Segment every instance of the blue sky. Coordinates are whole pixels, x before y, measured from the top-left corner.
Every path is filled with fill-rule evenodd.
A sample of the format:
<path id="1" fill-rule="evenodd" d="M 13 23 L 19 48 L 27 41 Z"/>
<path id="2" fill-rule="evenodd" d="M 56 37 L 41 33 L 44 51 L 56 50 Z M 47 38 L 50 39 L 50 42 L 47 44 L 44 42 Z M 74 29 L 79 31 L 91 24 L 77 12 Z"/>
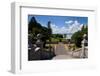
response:
<path id="1" fill-rule="evenodd" d="M 53 30 L 53 33 L 73 33 L 77 31 L 84 25 L 88 25 L 88 17 L 73 16 L 52 16 L 48 15 L 50 16 L 45 15 L 28 15 L 28 23 L 30 21 L 33 16 L 36 18 L 37 22 L 41 24 L 41 25 L 46 27 L 47 26 L 47 22 L 50 21 L 51 21 L 51 26 Z"/>

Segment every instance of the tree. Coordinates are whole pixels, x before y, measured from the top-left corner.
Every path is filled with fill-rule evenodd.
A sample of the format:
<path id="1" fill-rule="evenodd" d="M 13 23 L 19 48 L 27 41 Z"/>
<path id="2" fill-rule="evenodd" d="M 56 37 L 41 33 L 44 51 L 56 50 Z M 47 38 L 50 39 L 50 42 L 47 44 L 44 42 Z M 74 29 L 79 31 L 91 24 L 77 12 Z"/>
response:
<path id="1" fill-rule="evenodd" d="M 48 28 L 48 32 L 51 37 L 52 32 L 51 25 L 51 21 L 48 21 L 48 25 L 47 23 Z"/>
<path id="2" fill-rule="evenodd" d="M 29 38 L 33 40 L 31 40 L 33 44 L 34 42 L 35 44 L 37 34 L 39 34 L 39 33 L 43 35 L 42 40 L 45 41 L 50 38 L 51 30 L 51 28 L 48 28 L 43 26 L 39 23 L 37 22 L 34 16 L 33 16 L 30 21 L 28 25 L 28 34 L 32 34 L 31 35 L 32 38 Z M 50 22 L 47 23 L 50 25 Z"/>
<path id="3" fill-rule="evenodd" d="M 83 35 L 86 34 L 87 34 L 86 40 L 87 39 L 88 41 L 88 28 L 86 24 L 84 27 L 84 24 L 81 30 L 81 31 L 76 32 L 72 35 L 71 39 L 75 44 L 77 47 L 81 47 L 81 42 L 83 39 Z"/>
<path id="4" fill-rule="evenodd" d="M 75 32 L 71 38 L 71 39 L 75 44 L 77 47 L 81 47 L 82 35 L 81 31 L 77 31 L 79 32 Z"/>
<path id="5" fill-rule="evenodd" d="M 47 25 L 48 27 L 48 31 L 49 41 L 51 41 L 52 30 L 51 27 L 51 21 L 48 21 Z"/>

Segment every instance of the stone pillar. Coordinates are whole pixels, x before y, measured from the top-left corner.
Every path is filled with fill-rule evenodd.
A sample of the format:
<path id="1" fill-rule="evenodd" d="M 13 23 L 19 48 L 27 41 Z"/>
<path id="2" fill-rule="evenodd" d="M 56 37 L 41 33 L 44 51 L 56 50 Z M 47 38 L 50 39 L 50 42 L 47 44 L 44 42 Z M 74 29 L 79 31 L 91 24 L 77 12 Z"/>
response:
<path id="1" fill-rule="evenodd" d="M 81 56 L 79 57 L 84 58 L 86 57 L 85 50 L 85 45 L 87 42 L 86 38 L 86 34 L 84 34 L 83 39 L 81 43 L 82 47 L 81 54 Z"/>

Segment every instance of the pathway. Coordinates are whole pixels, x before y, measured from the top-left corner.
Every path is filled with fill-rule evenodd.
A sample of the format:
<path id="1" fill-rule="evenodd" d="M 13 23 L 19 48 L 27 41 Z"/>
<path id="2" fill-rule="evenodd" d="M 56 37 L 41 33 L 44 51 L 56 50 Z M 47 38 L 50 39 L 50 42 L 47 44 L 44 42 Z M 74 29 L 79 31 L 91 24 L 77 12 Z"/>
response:
<path id="1" fill-rule="evenodd" d="M 72 56 L 68 54 L 68 46 L 67 48 L 66 44 L 64 44 L 60 42 L 60 44 L 59 42 L 56 46 L 55 44 L 55 52 L 56 56 L 52 59 L 69 59 L 74 58 Z"/>

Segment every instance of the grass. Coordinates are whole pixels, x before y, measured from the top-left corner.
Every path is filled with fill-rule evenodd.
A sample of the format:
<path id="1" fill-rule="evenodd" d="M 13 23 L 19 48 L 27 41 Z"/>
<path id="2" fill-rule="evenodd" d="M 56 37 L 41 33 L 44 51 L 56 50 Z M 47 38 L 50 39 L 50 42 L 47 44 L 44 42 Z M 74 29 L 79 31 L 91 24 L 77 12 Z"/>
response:
<path id="1" fill-rule="evenodd" d="M 54 42 L 60 42 L 61 41 L 62 42 L 67 40 L 63 38 L 51 38 L 51 41 Z"/>

